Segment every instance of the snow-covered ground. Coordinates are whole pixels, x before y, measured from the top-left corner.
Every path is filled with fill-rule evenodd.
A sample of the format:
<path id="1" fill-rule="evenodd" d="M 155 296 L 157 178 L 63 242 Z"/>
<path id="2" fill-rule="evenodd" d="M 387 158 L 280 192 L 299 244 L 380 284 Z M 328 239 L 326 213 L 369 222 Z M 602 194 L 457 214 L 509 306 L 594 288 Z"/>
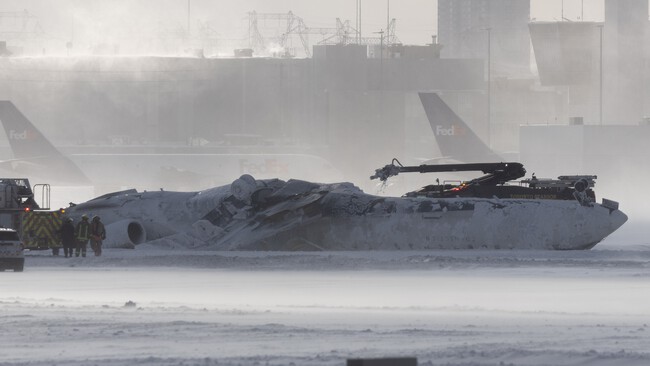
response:
<path id="1" fill-rule="evenodd" d="M 614 238 L 589 251 L 476 251 L 283 253 L 164 250 L 143 245 L 134 250 L 108 249 L 102 257 L 73 258 L 53 257 L 48 252 L 27 252 L 25 273 L 0 273 L 0 365 L 344 365 L 347 358 L 400 356 L 417 357 L 421 365 L 650 365 L 650 247 L 643 243 L 619 245 L 625 238 Z"/>

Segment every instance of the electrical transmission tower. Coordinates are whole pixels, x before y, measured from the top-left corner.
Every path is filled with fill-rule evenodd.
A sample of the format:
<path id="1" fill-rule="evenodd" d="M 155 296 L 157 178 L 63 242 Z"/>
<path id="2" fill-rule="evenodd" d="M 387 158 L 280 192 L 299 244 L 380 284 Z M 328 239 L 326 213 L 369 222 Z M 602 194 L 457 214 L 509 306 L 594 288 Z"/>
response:
<path id="1" fill-rule="evenodd" d="M 26 10 L 19 12 L 0 12 L 0 39 L 5 40 L 24 40 L 39 37 L 44 34 L 43 30 L 36 16 L 32 15 Z"/>
<path id="2" fill-rule="evenodd" d="M 385 40 L 385 42 L 387 46 L 401 43 L 397 36 L 396 35 L 396 20 L 394 17 L 390 22 L 388 28 Z"/>
<path id="3" fill-rule="evenodd" d="M 357 31 L 351 27 L 349 20 L 341 21 L 340 18 L 336 18 L 336 28 L 308 28 L 308 33 L 321 35 L 322 39 L 317 43 L 321 45 L 344 45 L 352 43 L 356 40 L 357 35 Z"/>
<path id="4" fill-rule="evenodd" d="M 310 42 L 309 35 L 320 35 L 319 45 L 336 45 L 359 44 L 371 45 L 383 43 L 387 46 L 400 42 L 395 33 L 396 20 L 392 19 L 383 39 L 379 37 L 360 37 L 360 32 L 352 27 L 349 20 L 343 21 L 339 18 L 336 19 L 336 27 L 308 27 L 301 17 L 297 16 L 290 11 L 286 13 L 258 13 L 254 11 L 248 13 L 248 47 L 252 49 L 257 53 L 266 53 L 270 51 L 275 54 L 279 53 L 272 48 L 279 49 L 282 56 L 295 56 L 290 44 L 291 38 L 298 38 L 307 57 L 311 56 Z M 269 22 L 273 26 L 269 30 Z"/>
<path id="5" fill-rule="evenodd" d="M 286 55 L 290 54 L 288 42 L 292 36 L 298 36 L 307 56 L 311 56 L 307 35 L 307 27 L 302 18 L 295 15 L 290 11 L 287 13 L 258 13 L 253 11 L 248 13 L 249 17 L 249 28 L 248 32 L 249 36 L 249 47 L 259 53 L 268 52 L 271 43 L 280 48 L 282 52 Z M 274 22 L 281 26 L 282 33 L 271 36 L 264 37 L 260 29 L 260 21 L 265 26 L 269 22 Z"/>

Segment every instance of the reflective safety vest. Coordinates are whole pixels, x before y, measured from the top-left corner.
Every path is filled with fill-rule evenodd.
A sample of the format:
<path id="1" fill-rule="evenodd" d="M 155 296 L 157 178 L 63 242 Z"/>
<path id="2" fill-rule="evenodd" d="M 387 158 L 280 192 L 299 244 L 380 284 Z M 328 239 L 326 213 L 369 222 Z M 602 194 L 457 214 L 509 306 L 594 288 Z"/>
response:
<path id="1" fill-rule="evenodd" d="M 77 240 L 82 241 L 87 241 L 89 238 L 90 230 L 90 226 L 88 220 L 82 220 L 77 224 L 76 231 L 76 236 Z"/>

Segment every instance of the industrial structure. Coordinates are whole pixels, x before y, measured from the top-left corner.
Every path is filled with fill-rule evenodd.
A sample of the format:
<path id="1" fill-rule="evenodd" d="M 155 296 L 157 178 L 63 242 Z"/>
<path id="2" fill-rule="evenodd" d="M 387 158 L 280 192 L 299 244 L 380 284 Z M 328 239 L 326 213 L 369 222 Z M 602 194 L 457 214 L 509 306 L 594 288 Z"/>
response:
<path id="1" fill-rule="evenodd" d="M 469 58 L 488 59 L 488 45 L 490 45 L 493 69 L 501 76 L 530 74 L 530 39 L 528 31 L 528 24 L 530 17 L 530 0 L 438 0 L 438 41 L 443 44 L 442 57 L 449 58 Z"/>
<path id="2" fill-rule="evenodd" d="M 429 128 L 416 92 L 433 88 L 458 96 L 470 106 L 483 100 L 483 64 L 481 60 L 437 59 L 437 45 L 419 46 L 395 46 L 395 58 L 368 58 L 366 45 L 315 45 L 312 59 L 274 58 L 209 58 L 131 57 L 109 58 L 68 57 L 10 58 L 0 59 L 0 99 L 11 100 L 34 119 L 48 124 L 39 127 L 48 138 L 71 153 L 98 149 L 98 145 L 115 150 L 140 148 L 148 152 L 163 152 L 162 146 L 175 146 L 175 151 L 196 149 L 194 141 L 205 140 L 201 148 L 217 151 L 280 152 L 318 153 L 334 160 L 344 159 L 358 149 L 383 150 L 382 154 L 393 155 L 404 152 L 406 136 L 426 136 Z M 429 155 L 435 155 L 435 143 L 432 135 L 427 149 Z M 330 153 L 329 146 L 339 146 Z M 377 156 L 378 161 L 388 157 Z"/>
<path id="3" fill-rule="evenodd" d="M 650 75 L 647 60 L 648 27 L 650 23 L 648 19 L 648 0 L 629 0 L 625 1 L 605 0 L 605 21 L 603 46 L 604 90 L 604 120 L 609 123 L 620 124 L 639 122 L 643 117 L 650 115 L 650 104 L 644 102 L 650 95 L 646 92 Z"/>
<path id="4" fill-rule="evenodd" d="M 646 66 L 648 58 L 646 45 L 648 38 L 648 0 L 621 1 L 605 0 L 605 22 L 533 22 L 529 24 L 541 85 L 553 87 L 564 96 L 566 111 L 564 121 L 568 121 L 572 117 L 581 117 L 586 123 L 623 125 L 628 124 L 637 124 L 650 114 L 650 105 L 646 91 L 650 81 L 650 69 Z"/>
<path id="5" fill-rule="evenodd" d="M 37 58 L 0 57 L 0 100 L 11 100 L 34 119 L 47 122 L 42 131 L 68 153 L 94 151 L 142 151 L 146 152 L 187 151 L 314 153 L 332 161 L 347 160 L 361 149 L 376 163 L 395 155 L 428 158 L 437 156 L 435 141 L 416 93 L 434 90 L 493 150 L 520 151 L 520 125 L 581 123 L 590 124 L 636 124 L 650 113 L 650 95 L 645 91 L 650 83 L 645 51 L 648 5 L 646 0 L 605 1 L 605 22 L 530 22 L 530 0 L 438 0 L 438 34 L 429 45 L 415 46 L 400 44 L 395 20 L 387 21 L 385 29 L 363 32 L 358 0 L 356 21 L 334 20 L 331 27 L 310 27 L 305 19 L 294 13 L 248 12 L 248 32 L 235 44 L 220 37 L 209 23 L 202 23 L 191 34 L 188 28 L 178 28 L 165 50 L 190 49 L 190 53 L 171 53 L 174 57 L 130 56 L 120 47 L 92 48 L 102 55 L 113 52 L 123 57 L 92 57 L 76 55 L 77 44 L 71 45 L 69 57 L 44 56 Z M 353 161 L 343 168 L 351 175 L 362 170 Z M 538 74 L 531 72 L 531 38 Z M 230 49 L 226 57 L 216 55 L 224 46 Z M 13 43 L 7 38 L 9 51 Z"/>
<path id="6" fill-rule="evenodd" d="M 4 56 L 8 56 L 14 53 L 21 53 L 23 47 L 28 46 L 42 46 L 44 32 L 37 17 L 25 10 L 12 12 L 0 11 L 0 57 Z M 16 47 L 12 50 L 8 48 L 7 42 L 20 44 L 20 47 Z"/>

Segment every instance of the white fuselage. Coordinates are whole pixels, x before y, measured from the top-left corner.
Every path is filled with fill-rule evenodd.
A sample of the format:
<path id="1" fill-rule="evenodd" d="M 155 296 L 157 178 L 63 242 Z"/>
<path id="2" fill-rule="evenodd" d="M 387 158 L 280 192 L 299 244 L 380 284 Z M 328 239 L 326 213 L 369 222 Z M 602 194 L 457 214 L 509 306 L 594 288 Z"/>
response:
<path id="1" fill-rule="evenodd" d="M 586 206 L 574 200 L 452 198 L 382 197 L 365 194 L 351 183 L 319 184 L 300 181 L 256 181 L 251 179 L 251 190 L 242 189 L 243 180 L 239 179 L 239 185 L 224 186 L 198 192 L 154 192 L 128 193 L 91 201 L 70 209 L 71 216 L 100 214 L 108 229 L 115 223 L 117 230 L 124 230 L 129 222 L 141 226 L 146 235 L 141 241 L 156 240 L 179 245 L 219 250 L 397 250 L 446 249 L 589 249 L 620 227 L 628 217 L 618 209 L 610 209 L 596 203 Z"/>

